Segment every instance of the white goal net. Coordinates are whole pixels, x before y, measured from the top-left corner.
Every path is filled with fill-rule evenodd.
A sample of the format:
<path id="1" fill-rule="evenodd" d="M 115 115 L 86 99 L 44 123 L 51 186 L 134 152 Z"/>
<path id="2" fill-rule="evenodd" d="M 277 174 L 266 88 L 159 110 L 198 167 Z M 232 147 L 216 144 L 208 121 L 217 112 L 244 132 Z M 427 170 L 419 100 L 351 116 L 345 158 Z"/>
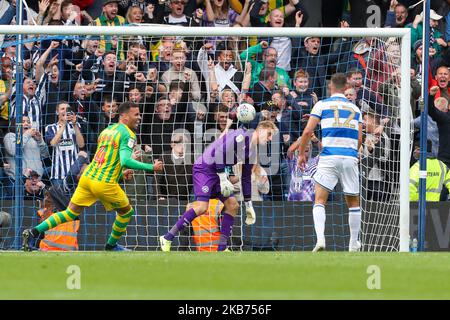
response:
<path id="1" fill-rule="evenodd" d="M 253 130 L 260 120 L 274 121 L 280 131 L 268 147 L 266 159 L 260 159 L 252 174 L 252 197 L 257 215 L 257 224 L 246 227 L 238 214 L 230 245 L 239 250 L 312 250 L 315 242 L 312 207 L 314 197 L 312 176 L 320 150 L 320 129 L 316 133 L 317 140 L 312 144 L 307 170 L 302 173 L 296 166 L 296 154 L 288 154 L 288 148 L 301 134 L 313 104 L 329 95 L 327 84 L 333 72 L 345 73 L 349 82 L 345 96 L 360 107 L 364 122 L 364 136 L 360 156 L 362 228 L 360 237 L 365 251 L 406 251 L 409 223 L 408 175 L 411 134 L 411 120 L 409 69 L 409 34 L 402 30 L 377 29 L 239 28 L 168 28 L 140 25 L 127 27 L 62 27 L 0 27 L 0 32 L 28 34 L 22 42 L 4 43 L 3 47 L 22 44 L 25 49 L 25 90 L 29 79 L 34 82 L 37 112 L 27 103 L 22 107 L 33 128 L 40 132 L 47 149 L 36 161 L 43 161 L 39 177 L 48 190 L 58 184 L 67 200 L 77 180 L 67 182 L 73 163 L 82 156 L 89 162 L 95 154 L 99 132 L 118 119 L 117 108 L 123 101 L 132 101 L 140 106 L 142 118 L 134 157 L 139 161 L 150 162 L 160 158 L 165 164 L 164 172 L 155 175 L 137 171 L 123 186 L 136 212 L 121 243 L 136 250 L 157 250 L 159 237 L 168 231 L 193 200 L 192 185 L 192 164 L 207 146 L 224 132 L 244 126 Z M 221 202 L 211 201 L 208 214 L 196 220 L 173 244 L 174 250 L 215 250 L 220 222 Z M 2 185 L 2 210 L 11 213 L 14 221 L 9 228 L 0 229 L 1 248 L 12 248 L 22 230 L 38 223 L 37 211 L 45 205 L 41 194 L 27 194 L 21 216 L 14 214 L 14 196 L 5 181 Z M 80 250 L 101 250 L 110 232 L 115 215 L 97 204 L 81 215 L 78 236 Z M 327 250 L 348 250 L 348 211 L 341 190 L 338 186 L 330 196 L 326 210 L 327 218 L 326 230 Z M 75 115 L 83 137 L 83 144 L 69 133 L 56 144 L 51 142 L 55 135 L 55 127 L 61 116 L 55 112 L 64 100 Z M 252 103 L 257 113 L 255 120 L 245 125 L 236 120 L 236 107 L 242 103 Z M 240 164 L 226 169 L 235 187 L 235 194 L 241 202 Z M 2 156 L 12 162 L 24 160 L 12 158 L 5 143 Z M 14 88 L 9 103 L 13 111 L 17 99 Z"/>

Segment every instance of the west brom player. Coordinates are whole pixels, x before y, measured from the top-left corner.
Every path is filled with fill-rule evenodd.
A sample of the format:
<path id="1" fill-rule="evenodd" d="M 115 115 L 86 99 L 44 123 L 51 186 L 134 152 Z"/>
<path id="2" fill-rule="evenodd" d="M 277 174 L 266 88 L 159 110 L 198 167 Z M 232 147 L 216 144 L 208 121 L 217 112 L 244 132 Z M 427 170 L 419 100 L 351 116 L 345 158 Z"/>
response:
<path id="1" fill-rule="evenodd" d="M 239 205 L 233 194 L 233 185 L 228 179 L 225 168 L 243 162 L 241 185 L 246 208 L 246 224 L 250 225 L 255 223 L 256 217 L 251 200 L 251 174 L 253 166 L 256 162 L 256 145 L 264 145 L 272 139 L 277 129 L 274 123 L 270 121 L 261 121 L 253 133 L 244 129 L 240 129 L 227 133 L 208 146 L 204 152 L 195 162 L 193 168 L 193 187 L 196 200 L 192 208 L 185 212 L 168 233 L 160 237 L 161 250 L 165 252 L 170 251 L 172 240 L 184 227 L 188 225 L 198 216 L 207 212 L 210 199 L 219 199 L 224 205 L 222 213 L 218 251 L 223 251 L 227 249 L 227 245 L 231 232 L 235 217 L 238 211 Z"/>
<path id="2" fill-rule="evenodd" d="M 118 183 L 121 178 L 129 175 L 131 171 L 125 169 L 144 170 L 148 172 L 162 171 L 163 163 L 157 159 L 153 164 L 143 163 L 133 159 L 132 154 L 136 141 L 136 136 L 135 132 L 138 128 L 141 120 L 139 106 L 131 102 L 123 102 L 119 108 L 119 123 L 111 125 L 99 134 L 97 150 L 93 160 L 83 173 L 75 191 L 66 210 L 55 213 L 34 228 L 23 230 L 23 251 L 29 251 L 33 250 L 34 239 L 43 233 L 63 223 L 75 220 L 83 212 L 84 208 L 91 206 L 98 200 L 103 203 L 107 211 L 116 210 L 116 215 L 111 234 L 105 246 L 105 250 L 112 251 L 130 251 L 116 242 L 123 236 L 134 212 L 127 196 Z"/>

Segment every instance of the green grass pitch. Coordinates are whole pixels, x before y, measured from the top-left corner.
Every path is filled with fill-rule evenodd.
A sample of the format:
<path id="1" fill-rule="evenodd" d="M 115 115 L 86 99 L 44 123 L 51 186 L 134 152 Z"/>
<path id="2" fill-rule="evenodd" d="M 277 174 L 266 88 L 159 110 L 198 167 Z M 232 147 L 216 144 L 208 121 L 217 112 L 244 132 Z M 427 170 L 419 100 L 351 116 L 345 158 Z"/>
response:
<path id="1" fill-rule="evenodd" d="M 314 254 L 305 252 L 244 252 L 216 253 L 174 252 L 169 253 L 155 252 L 110 253 L 100 252 L 52 253 L 33 252 L 29 253 L 15 252 L 1 252 L 0 257 L 0 299 L 170 299 L 174 300 L 243 299 L 265 300 L 290 299 L 450 299 L 450 253 L 369 253 L 323 252 Z M 71 290 L 66 287 L 70 275 L 66 272 L 71 265 L 79 266 L 81 290 Z M 378 267 L 380 289 L 368 289 L 368 282 L 374 286 Z"/>

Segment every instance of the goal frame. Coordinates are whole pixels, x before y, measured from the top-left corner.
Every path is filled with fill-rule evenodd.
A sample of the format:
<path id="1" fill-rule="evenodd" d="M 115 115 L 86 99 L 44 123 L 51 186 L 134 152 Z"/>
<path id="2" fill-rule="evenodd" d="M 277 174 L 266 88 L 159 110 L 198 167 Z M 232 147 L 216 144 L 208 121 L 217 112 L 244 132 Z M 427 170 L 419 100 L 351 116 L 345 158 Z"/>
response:
<path id="1" fill-rule="evenodd" d="M 19 36 L 17 40 L 21 41 L 23 35 L 74 36 L 84 36 L 88 35 L 103 36 L 192 36 L 258 36 L 262 35 L 272 37 L 303 37 L 307 36 L 326 37 L 396 37 L 401 38 L 401 74 L 400 115 L 402 119 L 408 119 L 410 115 L 410 77 L 411 37 L 409 28 L 252 28 L 248 27 L 238 28 L 216 27 L 212 28 L 171 26 L 149 25 L 115 26 L 62 26 L 0 25 L 0 34 L 15 34 Z M 399 235 L 400 241 L 399 252 L 409 252 L 410 203 L 409 198 L 409 170 L 410 148 L 410 122 L 401 120 L 400 157 L 400 200 Z"/>

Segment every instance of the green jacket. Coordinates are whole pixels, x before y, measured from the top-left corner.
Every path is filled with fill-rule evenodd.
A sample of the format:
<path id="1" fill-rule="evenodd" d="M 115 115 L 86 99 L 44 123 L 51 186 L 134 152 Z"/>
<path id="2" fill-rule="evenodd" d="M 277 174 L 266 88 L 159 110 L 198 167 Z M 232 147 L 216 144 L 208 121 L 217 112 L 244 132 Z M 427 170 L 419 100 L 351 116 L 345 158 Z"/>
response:
<path id="1" fill-rule="evenodd" d="M 424 39 L 423 38 L 423 23 L 419 23 L 417 29 L 415 29 L 412 24 L 407 25 L 410 27 L 411 31 L 411 47 L 412 49 L 416 41 Z M 440 57 L 441 55 L 442 47 L 435 41 L 432 47 L 436 50 L 435 58 L 436 57 Z M 435 28 L 434 35 L 434 39 L 443 38 L 443 34 Z M 412 52 L 413 56 L 415 55 L 415 52 Z"/>
<path id="2" fill-rule="evenodd" d="M 251 81 L 250 88 L 253 88 L 254 84 L 256 84 L 259 80 L 259 76 L 261 72 L 264 67 L 264 63 L 255 61 L 253 57 L 260 53 L 264 52 L 261 44 L 257 44 L 257 45 L 249 47 L 249 48 L 241 53 L 240 56 L 241 61 L 250 62 L 252 67 Z M 286 71 L 280 68 L 276 67 L 277 77 L 277 81 L 278 87 L 288 86 L 290 90 L 292 88 L 291 83 L 291 79 Z"/>

